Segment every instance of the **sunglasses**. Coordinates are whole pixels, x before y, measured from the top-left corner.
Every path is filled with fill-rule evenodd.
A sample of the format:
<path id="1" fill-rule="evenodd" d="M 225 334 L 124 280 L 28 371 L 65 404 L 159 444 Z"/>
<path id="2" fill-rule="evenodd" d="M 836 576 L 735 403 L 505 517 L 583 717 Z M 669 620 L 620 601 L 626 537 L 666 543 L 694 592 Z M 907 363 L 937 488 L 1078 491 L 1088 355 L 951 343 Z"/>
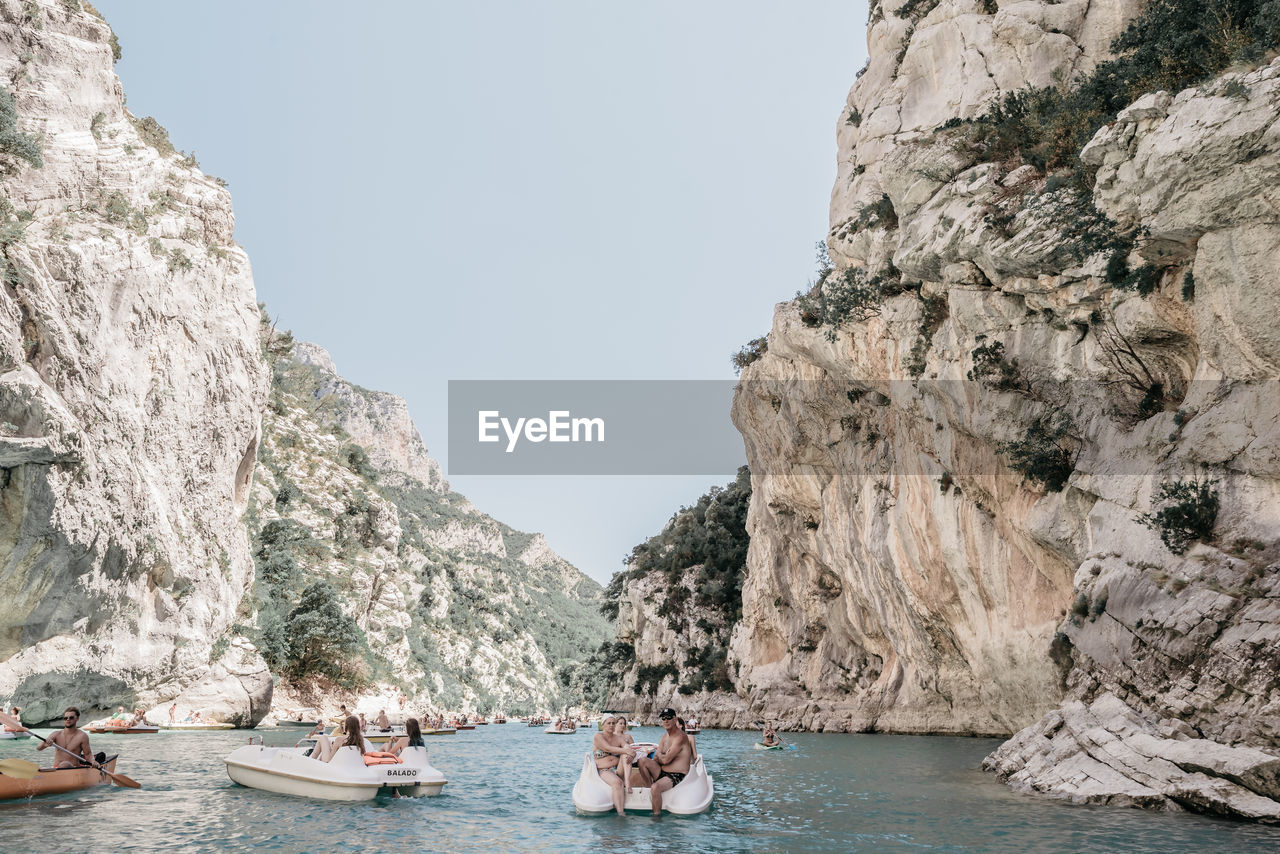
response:
<path id="1" fill-rule="evenodd" d="M 67 715 L 65 716 L 64 716 L 63 720 L 74 720 L 78 719 L 78 716 L 72 715 Z"/>

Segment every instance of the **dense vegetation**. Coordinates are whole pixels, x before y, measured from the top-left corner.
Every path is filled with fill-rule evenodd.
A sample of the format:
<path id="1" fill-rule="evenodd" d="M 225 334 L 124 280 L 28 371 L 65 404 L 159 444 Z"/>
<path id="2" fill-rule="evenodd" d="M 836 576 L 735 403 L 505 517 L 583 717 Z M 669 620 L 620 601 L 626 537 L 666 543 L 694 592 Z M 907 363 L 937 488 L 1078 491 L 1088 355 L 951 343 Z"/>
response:
<path id="1" fill-rule="evenodd" d="M 517 714 L 546 708 L 526 686 L 531 678 L 560 702 L 578 699 L 584 682 L 577 673 L 609 630 L 598 609 L 600 587 L 563 565 L 529 565 L 518 559 L 534 538 L 481 515 L 464 497 L 392 472 L 384 476 L 341 425 L 350 407 L 373 395 L 295 357 L 293 336 L 275 330 L 263 314 L 263 354 L 272 370 L 272 387 L 258 460 L 272 487 L 267 501 L 256 491 L 248 513 L 256 569 L 254 589 L 239 628 L 257 643 L 274 672 L 300 687 L 328 682 L 348 688 L 372 681 L 398 681 L 406 670 L 420 669 L 426 676 L 402 687 L 428 692 L 436 705 L 457 708 L 467 701 Z M 499 538 L 506 555 L 462 545 L 450 549 L 439 545 L 441 532 L 457 525 Z M 407 622 L 389 624 L 381 593 L 394 582 L 408 599 Z M 473 653 L 481 648 L 502 650 L 496 671 Z M 383 617 L 370 620 L 380 606 Z"/>
<path id="2" fill-rule="evenodd" d="M 1093 73 L 1070 88 L 1025 89 L 1008 94 L 972 125 L 968 138 L 989 161 L 1016 159 L 1047 173 L 1063 169 L 1083 189 L 1089 188 L 1091 177 L 1079 159 L 1079 152 L 1094 134 L 1123 108 L 1143 94 L 1159 90 L 1176 91 L 1206 80 L 1236 63 L 1255 63 L 1280 46 L 1280 0 L 1152 0 L 1111 45 L 1115 58 L 1100 64 Z"/>
<path id="3" fill-rule="evenodd" d="M 1047 196 L 1055 194 L 1073 221 L 1067 224 L 1077 238 L 1072 247 L 1078 260 L 1103 250 L 1114 258 L 1107 279 L 1118 286 L 1148 294 L 1158 283 L 1154 266 L 1131 271 L 1123 264 L 1139 233 L 1117 233 L 1115 223 L 1094 208 L 1092 200 L 1093 170 L 1080 161 L 1080 152 L 1097 131 L 1142 94 L 1159 90 L 1176 91 L 1205 81 L 1236 64 L 1255 64 L 1280 47 L 1280 0 L 1151 0 L 1112 44 L 1113 58 L 1100 64 L 1093 73 L 1068 86 L 1022 89 L 1005 95 L 982 116 L 970 121 L 953 119 L 941 128 L 954 134 L 957 146 L 982 161 L 1033 165 L 1046 180 L 1041 191 Z M 1026 182 L 1027 192 L 1036 184 Z"/>
<path id="4" fill-rule="evenodd" d="M 749 540 L 745 524 L 751 493 L 750 473 L 742 466 L 735 480 L 724 488 L 714 487 L 691 506 L 681 508 L 658 534 L 636 546 L 626 560 L 627 569 L 615 574 L 606 589 L 602 611 L 610 620 L 616 620 L 628 583 L 642 579 L 657 581 L 656 611 L 685 642 L 679 659 L 635 665 L 635 651 L 628 642 L 604 643 L 588 663 L 594 679 L 619 686 L 624 673 L 635 666 L 637 692 L 653 693 L 667 677 L 678 680 L 681 692 L 734 689 L 725 647 L 733 627 L 742 617 L 742 591 Z"/>

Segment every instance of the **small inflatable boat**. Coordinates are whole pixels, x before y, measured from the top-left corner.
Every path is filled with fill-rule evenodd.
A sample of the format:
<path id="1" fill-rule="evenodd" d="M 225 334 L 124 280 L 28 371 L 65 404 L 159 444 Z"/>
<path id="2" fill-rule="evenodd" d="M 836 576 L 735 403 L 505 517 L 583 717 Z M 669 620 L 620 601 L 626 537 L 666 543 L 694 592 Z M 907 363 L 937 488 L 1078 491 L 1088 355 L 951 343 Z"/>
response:
<path id="1" fill-rule="evenodd" d="M 6 727 L 3 731 L 0 731 L 0 740 L 27 738 L 31 737 L 30 734 L 24 731 L 22 732 L 12 731 Z"/>
<path id="2" fill-rule="evenodd" d="M 767 750 L 794 749 L 794 745 L 786 743 L 779 743 L 772 745 L 767 745 L 762 742 L 755 742 L 753 745 L 754 749 Z"/>
<path id="3" fill-rule="evenodd" d="M 225 758 L 228 776 L 239 785 L 283 794 L 332 800 L 349 801 L 371 800 L 381 793 L 389 794 L 394 790 L 411 797 L 439 795 L 447 781 L 443 774 L 429 764 L 426 748 L 417 747 L 407 748 L 401 753 L 401 763 L 366 764 L 367 759 L 355 746 L 339 748 L 331 762 L 324 762 L 305 756 L 306 748 L 275 748 L 251 744 L 237 749 Z"/>
<path id="4" fill-rule="evenodd" d="M 677 785 L 662 794 L 662 809 L 673 814 L 690 815 L 701 813 L 709 808 L 714 797 L 714 785 L 712 776 L 706 772 L 702 756 L 698 756 L 694 761 L 687 776 Z M 578 780 L 572 792 L 573 802 L 578 812 L 585 814 L 603 814 L 613 812 L 612 789 L 601 777 L 591 754 L 587 754 Z M 625 797 L 624 809 L 651 812 L 650 789 L 637 784 L 638 778 L 634 771 L 632 776 L 633 792 Z"/>

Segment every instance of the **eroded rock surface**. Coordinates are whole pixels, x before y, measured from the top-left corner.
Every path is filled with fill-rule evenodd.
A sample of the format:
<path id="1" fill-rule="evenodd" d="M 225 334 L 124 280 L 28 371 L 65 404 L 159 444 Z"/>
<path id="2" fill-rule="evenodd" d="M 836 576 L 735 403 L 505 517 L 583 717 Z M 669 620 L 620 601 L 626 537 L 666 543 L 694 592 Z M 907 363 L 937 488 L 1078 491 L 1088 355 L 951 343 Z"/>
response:
<path id="1" fill-rule="evenodd" d="M 753 473 L 748 574 L 731 647 L 742 726 L 760 716 L 808 729 L 1017 734 L 988 764 L 1018 787 L 1074 800 L 1176 807 L 1275 820 L 1274 760 L 1280 753 L 1280 614 L 1276 584 L 1280 566 L 1280 368 L 1273 322 L 1280 300 L 1275 166 L 1280 160 L 1280 61 L 1232 71 L 1187 91 L 1146 94 L 1095 135 L 1082 157 L 1098 173 L 1094 199 L 1100 212 L 1140 236 L 1127 259 L 1086 248 L 1077 192 L 1028 164 L 981 162 L 935 127 L 982 113 L 996 95 L 1068 79 L 1097 65 L 1140 3 L 985 3 L 941 0 L 905 20 L 883 3 L 869 26 L 870 61 L 838 122 L 839 172 L 831 199 L 831 282 L 851 268 L 892 281 L 866 316 L 832 331 L 787 302 L 777 306 L 765 356 L 744 370 L 733 410 Z M 1161 484 L 1203 483 L 1219 502 L 1214 528 L 1177 555 L 1142 518 L 1156 510 Z M 1070 460 L 1058 490 L 1012 469 L 1013 453 L 1061 424 L 1052 445 Z M 1146 296 L 1113 274 L 1118 261 L 1149 276 Z"/>
<path id="2" fill-rule="evenodd" d="M 142 122 L 125 110 L 106 23 L 77 4 L 7 0 L 0 4 L 0 84 L 15 98 L 20 131 L 39 136 L 44 166 L 20 164 L 3 181 L 7 227 L 26 222 L 4 248 L 6 279 L 0 293 L 0 597 L 0 694 L 27 708 L 32 722 L 51 717 L 69 702 L 89 709 L 147 703 L 230 686 L 225 716 L 249 723 L 264 713 L 271 687 L 261 660 L 243 640 L 220 656 L 213 640 L 229 635 L 253 571 L 241 517 L 246 505 L 268 380 L 258 349 L 258 315 L 248 258 L 235 242 L 231 198 L 222 185 L 169 146 L 162 128 Z"/>

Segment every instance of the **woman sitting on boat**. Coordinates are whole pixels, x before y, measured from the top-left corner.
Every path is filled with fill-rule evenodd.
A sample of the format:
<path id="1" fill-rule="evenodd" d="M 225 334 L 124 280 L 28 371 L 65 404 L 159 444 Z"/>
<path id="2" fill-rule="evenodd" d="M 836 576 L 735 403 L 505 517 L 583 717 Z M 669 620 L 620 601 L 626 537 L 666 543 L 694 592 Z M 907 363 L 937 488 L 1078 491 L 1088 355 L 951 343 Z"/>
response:
<path id="1" fill-rule="evenodd" d="M 626 743 L 625 720 L 614 717 L 605 722 L 601 731 L 593 736 L 594 759 L 601 779 L 609 785 L 615 810 L 620 815 L 624 814 L 624 780 L 618 773 L 618 769 L 625 762 L 624 773 L 630 770 L 631 751 Z"/>
<path id="2" fill-rule="evenodd" d="M 311 754 L 311 758 L 327 762 L 332 760 L 339 748 L 347 746 L 355 746 L 363 756 L 366 750 L 359 719 L 354 716 L 348 716 L 344 723 L 344 734 L 341 740 L 331 739 L 322 734 L 316 735 L 316 745 Z"/>
<path id="3" fill-rule="evenodd" d="M 425 747 L 418 720 L 410 717 L 406 722 L 406 736 L 394 739 L 387 749 L 392 754 L 399 756 L 406 747 Z"/>

